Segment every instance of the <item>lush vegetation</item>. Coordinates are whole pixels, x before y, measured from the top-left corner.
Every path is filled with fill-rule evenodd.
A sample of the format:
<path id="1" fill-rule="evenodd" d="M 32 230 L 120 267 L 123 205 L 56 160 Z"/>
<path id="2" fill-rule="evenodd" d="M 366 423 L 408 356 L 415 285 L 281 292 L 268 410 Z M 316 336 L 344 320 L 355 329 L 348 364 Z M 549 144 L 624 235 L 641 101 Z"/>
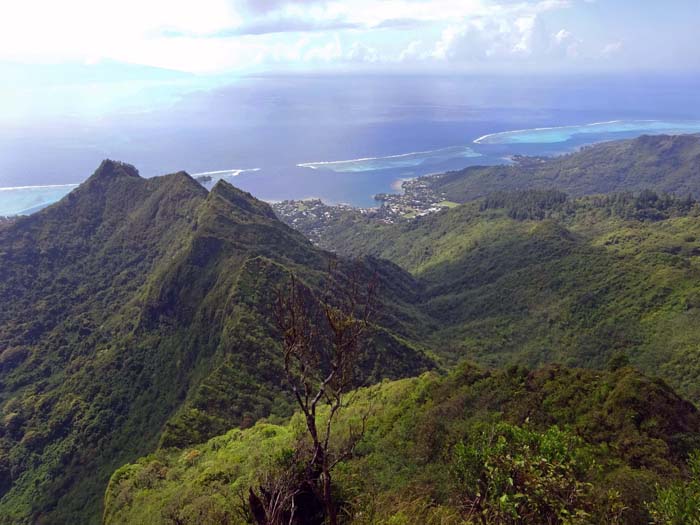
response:
<path id="1" fill-rule="evenodd" d="M 480 210 L 483 211 L 491 209 L 505 209 L 508 217 L 517 220 L 541 220 L 545 218 L 554 210 L 560 210 L 567 200 L 567 194 L 556 190 L 532 190 L 530 191 L 508 192 L 497 192 L 486 197 L 480 204 Z"/>
<path id="2" fill-rule="evenodd" d="M 391 260 L 413 274 L 422 285 L 420 309 L 432 322 L 432 330 L 425 329 L 422 341 L 448 360 L 468 357 L 492 366 L 516 363 L 532 366 L 553 361 L 575 366 L 603 367 L 614 354 L 625 353 L 634 364 L 650 372 L 659 373 L 693 401 L 700 401 L 700 362 L 697 351 L 700 286 L 700 209 L 693 199 L 646 191 L 571 199 L 557 191 L 526 190 L 518 192 L 501 192 L 475 202 L 401 224 L 387 225 L 361 219 L 344 222 L 330 229 L 325 245 L 347 255 L 370 255 Z"/>
<path id="3" fill-rule="evenodd" d="M 544 188 L 555 188 L 574 196 L 621 192 L 638 192 L 646 189 L 680 195 L 700 196 L 700 181 L 697 176 L 700 165 L 700 135 L 680 135 L 676 136 L 644 136 L 632 140 L 611 142 L 590 146 L 571 154 L 550 159 L 521 159 L 512 166 L 471 167 L 464 170 L 426 178 L 433 190 L 447 195 L 448 200 L 462 203 L 489 195 L 494 192 Z"/>
<path id="4" fill-rule="evenodd" d="M 143 180 L 132 166 L 106 161 L 87 182 L 54 206 L 0 229 L 0 446 L 0 523 L 98 523 L 102 497 L 109 476 L 118 466 L 158 447 L 201 442 L 236 425 L 248 426 L 263 416 L 287 417 L 292 411 L 291 397 L 281 385 L 282 371 L 278 339 L 268 311 L 275 288 L 293 270 L 309 287 L 320 286 L 326 275 L 330 255 L 316 249 L 301 235 L 279 222 L 268 206 L 222 181 L 209 193 L 185 173 Z M 369 260 L 358 268 L 364 279 L 377 272 L 382 284 L 382 309 L 372 350 L 362 358 L 369 380 L 410 375 L 433 366 L 412 335 L 421 322 L 414 320 L 412 278 L 391 264 Z M 355 266 L 339 261 L 340 273 Z"/>
<path id="5" fill-rule="evenodd" d="M 700 444 L 700 416 L 691 404 L 677 397 L 663 382 L 647 378 L 627 366 L 608 372 L 550 367 L 533 371 L 515 367 L 504 371 L 489 371 L 465 364 L 445 378 L 433 373 L 363 389 L 339 418 L 341 442 L 367 410 L 370 414 L 363 439 L 356 446 L 354 456 L 338 466 L 333 492 L 341 505 L 344 524 L 481 523 L 561 523 L 646 523 L 666 499 L 657 498 L 656 485 L 674 487 L 693 482 L 685 467 L 686 454 Z M 248 489 L 284 472 L 294 460 L 291 452 L 298 440 L 306 440 L 303 419 L 296 415 L 289 423 L 277 425 L 262 421 L 246 431 L 237 429 L 199 445 L 182 449 L 163 449 L 119 469 L 113 476 L 106 494 L 105 523 L 198 524 L 247 523 L 246 497 Z"/>
<path id="6" fill-rule="evenodd" d="M 638 140 L 598 146 L 555 160 L 521 160 L 517 166 L 476 168 L 429 179 L 459 207 L 391 225 L 350 211 L 338 214 L 317 232 L 320 243 L 338 255 L 314 247 L 303 235 L 280 223 L 268 205 L 222 181 L 210 193 L 185 173 L 143 180 L 132 166 L 106 160 L 89 180 L 57 204 L 31 216 L 0 223 L 0 495 L 0 523 L 98 523 L 103 512 L 108 523 L 240 523 L 251 519 L 246 492 L 296 475 L 305 434 L 287 385 L 279 326 L 272 319 L 276 293 L 293 272 L 317 312 L 324 309 L 330 264 L 337 283 L 378 281 L 378 308 L 357 364 L 368 384 L 387 378 L 415 377 L 357 391 L 351 406 L 338 412 L 335 448 L 356 452 L 333 470 L 332 495 L 346 523 L 536 523 L 544 517 L 552 523 L 678 523 L 691 518 L 697 495 L 698 414 L 689 401 L 700 402 L 700 206 L 694 201 L 699 137 L 644 137 Z M 355 427 L 369 411 L 364 437 L 348 448 Z M 466 358 L 478 363 L 439 375 Z M 664 381 L 637 373 L 629 364 Z"/>
<path id="7" fill-rule="evenodd" d="M 649 502 L 648 507 L 655 523 L 670 525 L 700 524 L 700 451 L 696 450 L 691 453 L 688 463 L 690 473 L 685 479 L 675 480 L 669 484 L 658 488 L 656 500 Z"/>

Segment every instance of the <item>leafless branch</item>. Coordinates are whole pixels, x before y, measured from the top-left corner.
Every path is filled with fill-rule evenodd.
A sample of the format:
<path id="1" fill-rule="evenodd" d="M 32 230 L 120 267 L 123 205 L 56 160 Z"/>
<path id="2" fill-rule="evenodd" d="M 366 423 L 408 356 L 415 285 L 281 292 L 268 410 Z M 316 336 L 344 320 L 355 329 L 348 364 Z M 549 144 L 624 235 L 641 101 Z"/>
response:
<path id="1" fill-rule="evenodd" d="M 378 278 L 374 275 L 365 287 L 360 266 L 344 274 L 338 270 L 338 262 L 332 258 L 329 262 L 328 276 L 321 297 L 317 297 L 292 274 L 287 284 L 276 291 L 273 311 L 276 324 L 281 333 L 285 376 L 304 418 L 313 449 L 306 469 L 312 478 L 308 481 L 319 488 L 318 492 L 324 507 L 327 520 L 331 525 L 337 525 L 337 511 L 331 493 L 331 471 L 339 462 L 351 457 L 366 428 L 367 413 L 363 417 L 359 429 L 351 431 L 348 444 L 333 454 L 331 450 L 334 421 L 344 405 L 344 396 L 354 385 L 363 342 L 370 328 L 370 320 L 375 313 Z M 281 491 L 268 499 L 268 506 L 294 510 L 295 501 L 288 491 Z M 322 401 L 328 408 L 325 424 L 320 432 L 317 424 L 317 407 Z M 268 521 L 270 525 L 282 524 L 282 521 Z"/>

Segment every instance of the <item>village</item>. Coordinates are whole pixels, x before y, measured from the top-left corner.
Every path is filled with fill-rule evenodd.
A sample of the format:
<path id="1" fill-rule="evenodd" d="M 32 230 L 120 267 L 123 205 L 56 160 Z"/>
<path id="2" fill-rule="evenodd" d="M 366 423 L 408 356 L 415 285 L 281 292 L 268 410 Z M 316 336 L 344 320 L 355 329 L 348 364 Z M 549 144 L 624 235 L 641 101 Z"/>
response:
<path id="1" fill-rule="evenodd" d="M 445 200 L 445 196 L 434 191 L 430 186 L 429 179 L 424 177 L 403 181 L 401 185 L 403 192 L 395 194 L 384 193 L 373 196 L 380 206 L 375 207 L 361 208 L 345 204 L 328 205 L 319 199 L 295 200 L 288 200 L 272 204 L 274 211 L 283 222 L 307 235 L 314 243 L 318 243 L 322 233 L 330 223 L 337 224 L 346 220 L 366 219 L 391 224 L 424 216 L 458 204 Z"/>

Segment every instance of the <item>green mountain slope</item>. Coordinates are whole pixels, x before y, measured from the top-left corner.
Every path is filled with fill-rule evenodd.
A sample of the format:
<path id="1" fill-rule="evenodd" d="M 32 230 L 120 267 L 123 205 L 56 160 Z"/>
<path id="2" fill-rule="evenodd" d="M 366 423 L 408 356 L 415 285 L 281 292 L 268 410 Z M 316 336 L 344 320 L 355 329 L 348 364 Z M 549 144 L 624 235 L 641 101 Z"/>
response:
<path id="1" fill-rule="evenodd" d="M 162 446 L 194 443 L 266 415 L 289 415 L 292 406 L 281 387 L 280 358 L 268 308 L 275 288 L 293 270 L 311 288 L 322 285 L 330 256 L 312 246 L 304 237 L 278 221 L 268 206 L 222 181 L 209 193 L 185 173 L 143 180 L 132 166 L 106 160 L 90 179 L 56 205 L 0 229 L 0 361 L 0 523 L 98 523 L 101 497 L 111 472 L 121 464 Z M 384 305 L 373 353 L 363 363 L 371 377 L 401 377 L 434 366 L 418 347 L 406 342 L 417 316 L 410 303 L 416 283 L 408 274 L 387 263 L 369 260 L 359 267 L 367 278 L 375 271 L 381 275 Z M 339 260 L 339 272 L 348 271 L 352 264 Z"/>
<path id="2" fill-rule="evenodd" d="M 457 358 L 469 357 L 493 365 L 515 362 L 533 365 L 554 361 L 577 366 L 602 367 L 612 355 L 625 352 L 634 363 L 650 372 L 658 372 L 685 395 L 700 401 L 700 362 L 697 347 L 700 312 L 700 208 L 692 201 L 644 192 L 638 196 L 625 194 L 569 200 L 559 192 L 528 191 L 496 194 L 492 197 L 408 222 L 390 225 L 365 220 L 349 221 L 334 228 L 324 244 L 348 255 L 368 254 L 389 259 L 409 271 L 424 284 L 421 308 L 438 327 L 426 340 L 429 345 Z"/>
<path id="3" fill-rule="evenodd" d="M 556 188 L 575 196 L 626 191 L 636 192 L 646 189 L 683 195 L 690 193 L 696 196 L 700 194 L 700 135 L 661 136 L 643 136 L 633 140 L 609 142 L 587 147 L 575 153 L 549 159 L 522 159 L 513 166 L 472 167 L 459 171 L 426 178 L 432 190 L 445 194 L 448 200 L 460 203 L 482 197 L 494 192 L 542 188 Z"/>
<path id="4" fill-rule="evenodd" d="M 390 524 L 441 523 L 451 525 L 482 522 L 468 512 L 465 502 L 474 485 L 470 476 L 480 457 L 471 456 L 487 438 L 501 435 L 509 438 L 494 449 L 493 466 L 512 468 L 510 483 L 502 483 L 498 506 L 507 510 L 514 501 L 524 505 L 536 505 L 538 490 L 552 491 L 557 483 L 565 484 L 568 508 L 583 511 L 571 523 L 648 523 L 645 501 L 654 501 L 656 484 L 681 476 L 687 452 L 700 444 L 700 416 L 694 406 L 678 397 L 662 382 L 645 377 L 629 367 L 607 372 L 551 367 L 533 371 L 515 368 L 505 371 L 488 371 L 464 364 L 446 378 L 430 372 L 418 378 L 389 382 L 364 390 L 342 417 L 336 435 L 343 436 L 364 414 L 369 413 L 366 432 L 353 458 L 340 465 L 335 478 L 337 495 L 347 524 Z M 296 415 L 288 424 L 276 425 L 264 421 L 247 430 L 234 430 L 192 448 L 163 450 L 116 470 L 106 494 L 105 524 L 244 524 L 247 490 L 284 463 L 296 441 L 303 436 L 303 421 Z M 551 479 L 543 475 L 542 460 L 546 457 L 555 470 Z M 604 521 L 612 508 L 622 509 L 620 521 Z M 533 469 L 528 470 L 529 453 L 537 454 Z M 526 523 L 542 523 L 543 514 Z M 523 485 L 529 499 L 525 503 L 521 492 Z"/>

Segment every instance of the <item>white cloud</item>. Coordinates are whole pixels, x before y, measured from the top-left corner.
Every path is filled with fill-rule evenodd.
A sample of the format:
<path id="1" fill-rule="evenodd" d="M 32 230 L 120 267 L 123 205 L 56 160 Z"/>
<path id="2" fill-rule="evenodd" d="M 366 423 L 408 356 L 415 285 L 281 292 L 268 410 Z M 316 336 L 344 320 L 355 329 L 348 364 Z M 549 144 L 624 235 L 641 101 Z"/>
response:
<path id="1" fill-rule="evenodd" d="M 194 10 L 191 2 L 180 0 L 124 0 L 117 2 L 102 0 L 24 0 L 15 2 L 4 2 L 0 19 L 0 58 L 32 59 L 45 60 L 78 59 L 90 56 L 110 56 L 116 54 L 120 47 L 132 48 L 148 39 L 150 35 L 163 29 L 184 29 L 195 34 L 204 34 L 241 23 L 241 18 L 226 0 L 200 0 Z"/>
<path id="2" fill-rule="evenodd" d="M 304 62 L 331 62 L 340 59 L 343 55 L 342 46 L 339 38 L 336 34 L 335 37 L 324 44 L 311 47 L 304 53 L 303 58 Z"/>
<path id="3" fill-rule="evenodd" d="M 448 26 L 443 32 L 441 38 L 435 45 L 432 55 L 435 59 L 456 62 L 477 62 L 496 58 L 507 59 L 532 54 L 536 39 L 536 18 L 533 16 L 514 19 L 488 19 L 480 18 L 467 21 L 459 25 Z"/>
<path id="4" fill-rule="evenodd" d="M 616 42 L 611 42 L 605 45 L 600 53 L 605 57 L 611 57 L 617 54 L 621 51 L 623 47 L 623 43 L 620 41 L 614 41 Z"/>
<path id="5" fill-rule="evenodd" d="M 424 44 L 421 40 L 412 40 L 400 53 L 398 59 L 399 62 L 411 62 L 425 59 L 427 55 Z"/>
<path id="6" fill-rule="evenodd" d="M 567 29 L 549 31 L 544 21 L 550 12 L 576 6 L 573 0 L 201 0 L 189 0 L 67 0 L 21 0 L 4 5 L 0 19 L 0 60 L 43 62 L 74 60 L 92 62 L 108 59 L 197 72 L 240 70 L 270 66 L 339 63 L 446 63 L 481 64 L 502 61 L 535 61 L 544 57 L 552 60 L 575 59 L 582 55 L 583 42 Z M 621 44 L 613 41 L 602 49 L 598 43 L 596 55 L 613 56 L 619 51 Z"/>
<path id="7" fill-rule="evenodd" d="M 453 63 L 477 66 L 486 63 L 510 63 L 517 62 L 535 65 L 549 64 L 562 60 L 574 60 L 580 57 L 583 41 L 575 36 L 572 32 L 564 28 L 551 33 L 542 19 L 546 10 L 569 6 L 565 3 L 553 1 L 529 6 L 519 4 L 511 10 L 504 10 L 500 16 L 471 18 L 447 27 L 435 45 L 431 55 L 436 59 Z"/>
<path id="8" fill-rule="evenodd" d="M 553 49 L 555 53 L 558 51 L 559 56 L 563 56 L 571 58 L 575 58 L 579 56 L 582 43 L 582 41 L 574 36 L 571 32 L 565 29 L 561 29 L 553 36 L 554 44 Z"/>
<path id="9" fill-rule="evenodd" d="M 554 36 L 555 41 L 559 44 L 561 44 L 572 37 L 571 33 L 565 29 L 560 29 Z"/>
<path id="10" fill-rule="evenodd" d="M 345 56 L 346 59 L 351 62 L 357 62 L 374 63 L 380 60 L 379 54 L 377 50 L 361 42 L 354 42 L 348 50 Z"/>

